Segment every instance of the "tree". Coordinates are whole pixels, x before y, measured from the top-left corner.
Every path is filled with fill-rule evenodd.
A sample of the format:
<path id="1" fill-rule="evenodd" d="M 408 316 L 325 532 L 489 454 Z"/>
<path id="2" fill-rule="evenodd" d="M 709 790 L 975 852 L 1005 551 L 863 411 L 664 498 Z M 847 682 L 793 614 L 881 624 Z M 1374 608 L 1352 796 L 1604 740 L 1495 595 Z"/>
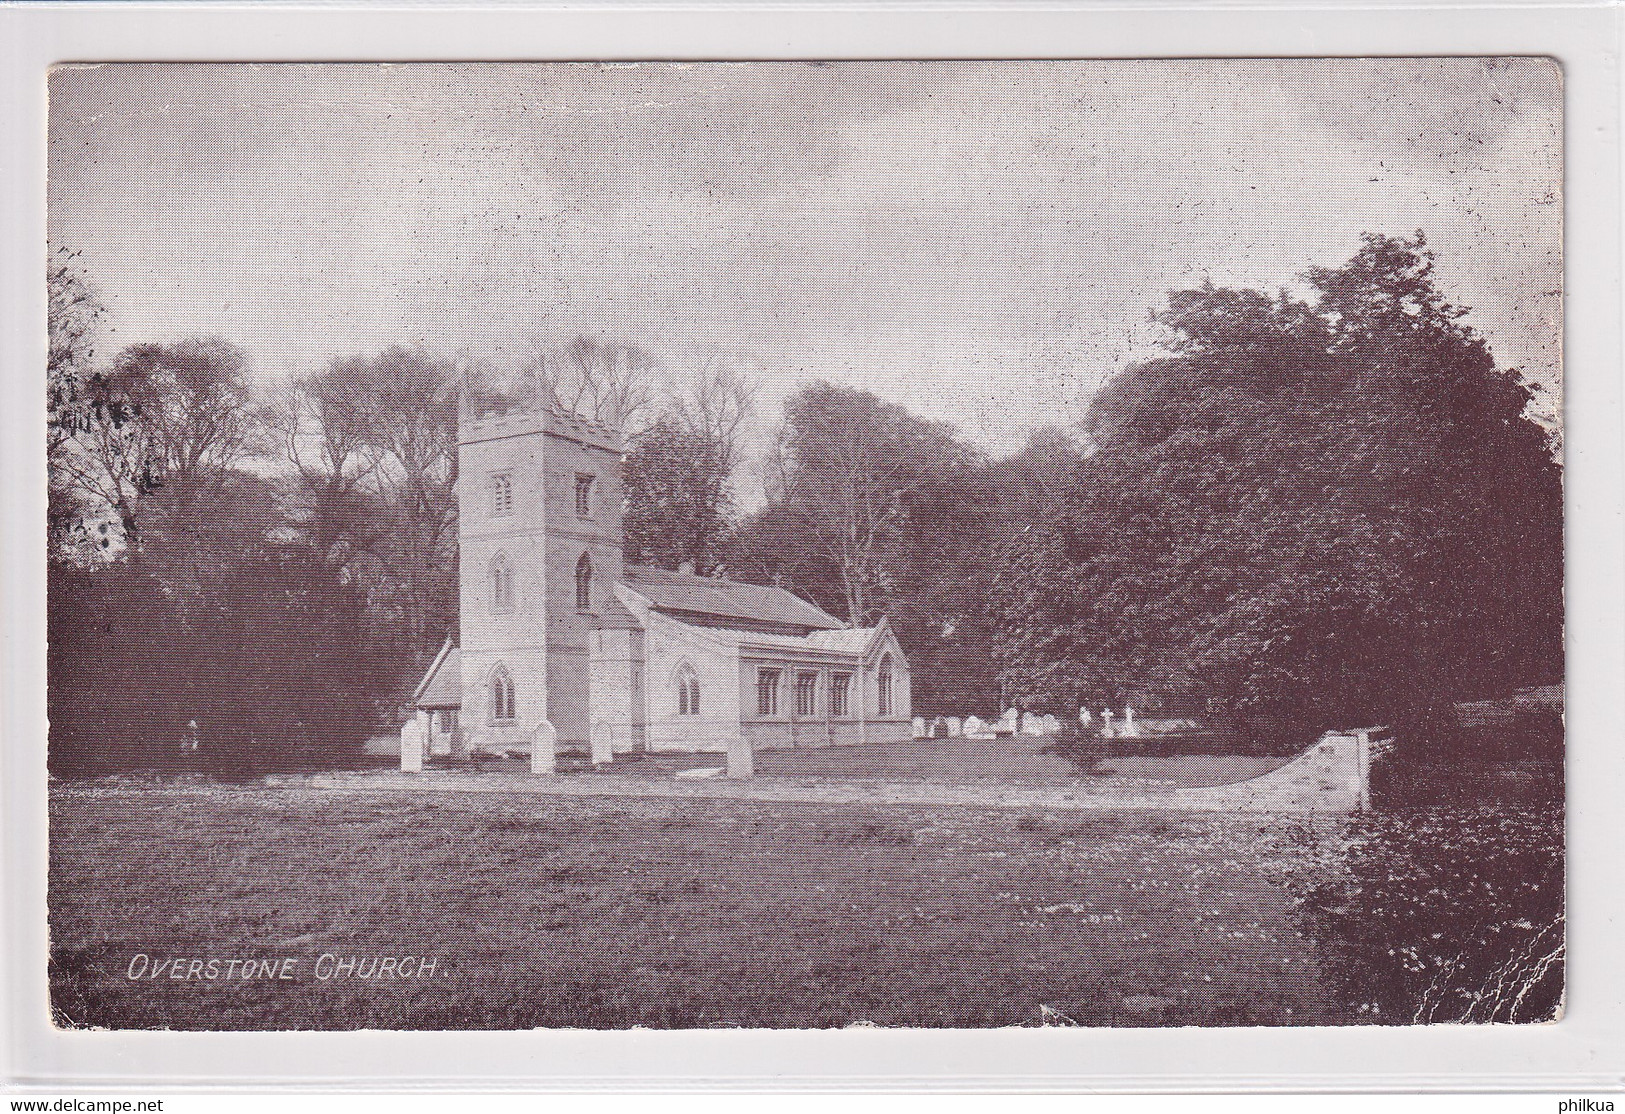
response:
<path id="1" fill-rule="evenodd" d="M 188 338 L 172 345 L 138 344 L 123 349 L 115 359 L 109 378 L 110 388 L 132 401 L 139 409 L 156 466 L 165 481 L 194 478 L 226 470 L 242 460 L 253 448 L 258 418 L 250 404 L 246 352 L 220 337 Z"/>
<path id="2" fill-rule="evenodd" d="M 725 446 L 702 433 L 683 429 L 663 420 L 645 432 L 626 454 L 623 470 L 625 556 L 628 562 L 675 569 L 687 563 L 703 574 L 710 571 L 718 556 L 718 545 L 728 527 L 730 467 Z"/>
<path id="3" fill-rule="evenodd" d="M 1474 692 L 1561 671 L 1562 485 L 1542 430 L 1524 414 L 1530 395 L 1516 372 L 1503 371 L 1431 280 L 1432 258 L 1420 233 L 1408 241 L 1369 235 L 1348 265 L 1308 272 L 1315 301 L 1204 286 L 1173 293 L 1160 315 L 1171 355 L 1129 367 L 1099 392 L 1087 420 L 1093 449 L 1035 531 L 1005 551 L 997 592 L 1006 680 L 1016 689 L 1049 699 L 1218 700 L 1240 713 L 1369 720 L 1415 714 Z"/>
<path id="4" fill-rule="evenodd" d="M 73 470 L 74 438 L 88 427 L 91 417 L 86 383 L 93 374 L 96 332 L 105 308 L 78 261 L 78 253 L 59 246 L 47 266 L 48 317 L 47 398 L 47 446 L 48 490 L 47 535 L 50 554 L 57 558 L 83 540 L 86 516 L 93 510 L 85 505 L 85 496 L 75 483 Z M 111 542 L 104 527 L 92 548 L 106 548 Z"/>
<path id="5" fill-rule="evenodd" d="M 244 352 L 220 338 L 193 338 L 171 345 L 143 344 L 127 347 L 117 355 L 109 372 L 95 372 L 74 382 L 75 399 L 62 405 L 52 423 L 63 437 L 54 465 L 85 506 L 105 508 L 117 517 L 127 551 L 140 554 L 144 524 L 137 519 L 144 508 L 184 528 L 195 508 L 208 498 L 211 483 L 250 453 L 258 428 L 258 417 L 250 405 Z"/>
<path id="6" fill-rule="evenodd" d="M 540 346 L 519 370 L 518 392 L 526 402 L 563 413 L 574 414 L 610 425 L 633 436 L 640 432 L 657 404 L 658 363 L 652 354 L 635 345 L 626 345 L 579 335 L 559 349 L 550 350 Z"/>
<path id="7" fill-rule="evenodd" d="M 371 622 L 363 589 L 303 545 L 247 537 L 207 569 L 201 593 L 188 610 L 188 645 L 184 656 L 201 762 L 219 770 L 250 771 L 314 762 L 331 763 L 357 754 L 384 702 L 395 693 L 394 656 Z"/>
<path id="8" fill-rule="evenodd" d="M 183 619 L 173 599 L 156 577 L 126 561 L 71 563 L 53 559 L 47 566 L 46 700 L 49 724 L 48 767 L 57 775 L 175 764 L 179 761 L 192 701 L 190 665 L 194 664 Z"/>
<path id="9" fill-rule="evenodd" d="M 339 359 L 305 387 L 308 402 L 316 407 L 316 434 L 325 446 L 318 455 L 325 463 L 307 467 L 310 481 L 334 500 L 320 509 L 327 514 L 343 514 L 347 505 L 361 512 L 349 522 L 347 541 L 377 563 L 376 604 L 398 609 L 410 658 L 414 664 L 440 644 L 456 617 L 456 494 L 458 391 L 463 375 L 456 364 L 422 349 L 396 346 L 375 355 Z M 333 545 L 346 528 L 336 519 L 319 525 L 318 544 Z M 368 500 L 359 497 L 361 471 L 374 499 L 367 515 Z"/>
<path id="10" fill-rule="evenodd" d="M 320 372 L 290 384 L 267 414 L 268 427 L 277 435 L 282 458 L 292 465 L 297 488 L 294 517 L 310 548 L 330 564 L 348 567 L 372 548 L 387 525 L 371 489 L 384 460 L 375 428 L 378 421 L 377 404 L 365 377 L 349 374 L 343 365 L 332 365 Z"/>
<path id="11" fill-rule="evenodd" d="M 856 625 L 871 625 L 886 616 L 909 656 L 915 707 L 926 713 L 963 711 L 968 704 L 990 709 L 995 701 L 983 605 L 985 552 L 994 491 L 980 456 L 945 425 L 925 420 L 867 393 L 823 383 L 806 387 L 787 402 L 776 476 L 769 504 L 740 525 L 728 541 L 726 566 L 733 577 L 783 585 Z"/>
<path id="12" fill-rule="evenodd" d="M 670 391 L 659 418 L 630 437 L 623 470 L 627 559 L 673 569 L 689 563 L 703 573 L 711 571 L 720 555 L 719 545 L 732 524 L 733 500 L 729 482 L 738 463 L 743 428 L 752 411 L 756 386 L 743 370 L 744 357 L 715 350 L 705 355 Z"/>
<path id="13" fill-rule="evenodd" d="M 778 445 L 775 502 L 806 554 L 834 575 L 840 591 L 839 612 L 860 626 L 880 618 L 898 561 L 914 527 L 931 526 L 931 519 L 910 514 L 921 499 L 981 464 L 975 452 L 958 439 L 948 426 L 922 419 L 867 392 L 816 382 L 787 399 Z"/>
<path id="14" fill-rule="evenodd" d="M 758 387 L 757 380 L 747 369 L 752 363 L 743 353 L 712 350 L 703 354 L 688 374 L 673 390 L 662 421 L 713 448 L 730 471 L 739 464 L 740 443 L 745 425 L 752 415 Z"/>

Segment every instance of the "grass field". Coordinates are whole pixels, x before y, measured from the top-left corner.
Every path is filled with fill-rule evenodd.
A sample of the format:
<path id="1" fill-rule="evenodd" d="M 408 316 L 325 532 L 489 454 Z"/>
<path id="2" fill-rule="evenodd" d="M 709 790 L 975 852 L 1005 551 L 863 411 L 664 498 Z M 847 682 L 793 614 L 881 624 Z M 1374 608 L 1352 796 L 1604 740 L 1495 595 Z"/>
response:
<path id="1" fill-rule="evenodd" d="M 126 1028 L 287 1029 L 771 1026 L 1264 1025 L 1400 1021 L 1424 995 L 1455 1009 L 1474 999 L 1473 985 L 1441 987 L 1420 964 L 1451 964 L 1451 942 L 1473 939 L 1482 970 L 1535 943 L 1561 903 L 1561 818 L 1526 809 L 1365 818 L 1059 811 L 449 792 L 425 793 L 90 781 L 53 786 L 50 868 L 53 1001 L 60 1025 Z M 203 978 L 208 960 L 271 961 L 289 978 Z M 435 961 L 430 977 L 358 977 L 388 957 Z M 316 977 L 349 956 L 360 960 L 351 977 Z"/>
<path id="2" fill-rule="evenodd" d="M 1051 1011 L 1085 1024 L 1280 1024 L 1328 1019 L 1312 947 L 1295 933 L 1264 818 L 782 805 L 740 802 L 206 788 L 106 788 L 87 783 L 54 790 L 51 871 L 54 999 L 63 1024 L 178 1028 L 357 1028 L 898 1025 L 979 1026 L 1037 1023 Z M 296 958 L 292 980 L 130 979 L 132 958 Z M 436 957 L 431 978 L 317 980 L 314 964 L 321 955 Z"/>

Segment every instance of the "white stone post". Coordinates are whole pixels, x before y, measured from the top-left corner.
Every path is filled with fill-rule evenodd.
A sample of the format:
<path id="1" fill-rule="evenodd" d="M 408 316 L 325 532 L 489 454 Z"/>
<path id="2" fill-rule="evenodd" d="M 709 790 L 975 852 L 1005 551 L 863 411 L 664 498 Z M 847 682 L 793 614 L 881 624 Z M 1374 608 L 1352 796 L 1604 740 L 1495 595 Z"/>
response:
<path id="1" fill-rule="evenodd" d="M 591 759 L 594 766 L 612 763 L 614 759 L 614 737 L 612 724 L 601 721 L 593 726 L 590 737 Z"/>
<path id="2" fill-rule="evenodd" d="M 727 778 L 737 780 L 746 780 L 754 777 L 754 761 L 753 746 L 750 739 L 744 733 L 729 738 L 727 753 Z"/>
<path id="3" fill-rule="evenodd" d="M 549 775 L 556 773 L 556 743 L 557 731 L 545 718 L 537 726 L 532 734 L 530 764 L 532 774 Z"/>
<path id="4" fill-rule="evenodd" d="M 418 720 L 415 717 L 403 724 L 400 734 L 400 769 L 404 772 L 422 772 L 426 737 Z"/>
<path id="5" fill-rule="evenodd" d="M 1370 794 L 1369 779 L 1371 764 L 1370 732 L 1366 730 L 1357 731 L 1358 765 L 1359 783 L 1357 797 L 1357 808 L 1361 811 L 1370 810 Z"/>
<path id="6" fill-rule="evenodd" d="M 451 751 L 451 757 L 456 760 L 462 760 L 469 757 L 471 740 L 474 733 L 466 728 L 464 724 L 465 714 L 460 710 L 459 717 L 458 731 L 453 735 Z M 481 710 L 477 713 L 483 717 L 486 709 L 490 708 L 489 697 L 490 699 L 489 686 L 483 682 L 478 685 L 476 702 L 474 707 Z"/>

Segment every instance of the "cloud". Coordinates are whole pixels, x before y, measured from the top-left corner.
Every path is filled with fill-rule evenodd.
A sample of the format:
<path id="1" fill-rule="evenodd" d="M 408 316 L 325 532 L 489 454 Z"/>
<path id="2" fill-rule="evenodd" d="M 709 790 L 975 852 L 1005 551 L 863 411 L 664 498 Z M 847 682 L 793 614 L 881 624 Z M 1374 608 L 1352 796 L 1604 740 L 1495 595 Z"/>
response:
<path id="1" fill-rule="evenodd" d="M 1273 287 L 1352 254 L 1360 232 L 1428 230 L 1447 290 L 1469 306 L 1502 360 L 1558 382 L 1561 173 L 1560 74 L 1543 60 L 1417 60 L 587 65 L 117 66 L 59 71 L 52 81 L 50 224 L 52 239 L 78 248 L 111 302 L 120 342 L 217 332 L 246 345 L 267 377 L 408 339 L 503 360 L 539 337 L 583 331 L 627 338 L 680 358 L 710 346 L 754 352 L 767 374 L 767 406 L 813 377 L 849 381 L 960 426 L 994 452 L 1015 446 L 1032 426 L 1078 416 L 1092 387 L 1149 343 L 1148 314 L 1168 289 L 1201 280 Z"/>

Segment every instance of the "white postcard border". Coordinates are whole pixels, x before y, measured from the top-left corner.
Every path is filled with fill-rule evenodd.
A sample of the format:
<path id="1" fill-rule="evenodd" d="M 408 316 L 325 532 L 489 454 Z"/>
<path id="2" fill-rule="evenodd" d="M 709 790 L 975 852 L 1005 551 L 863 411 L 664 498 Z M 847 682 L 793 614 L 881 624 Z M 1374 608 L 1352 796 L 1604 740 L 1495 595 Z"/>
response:
<path id="1" fill-rule="evenodd" d="M 3 674 L 0 794 L 5 820 L 1 930 L 6 1020 L 0 1079 L 18 1086 L 96 1089 L 148 1087 L 707 1088 L 752 1087 L 1163 1090 L 1559 1090 L 1617 1085 L 1625 1072 L 1624 847 L 1625 747 L 1621 747 L 1622 596 L 1618 9 L 1596 6 L 1354 8 L 1298 5 L 1249 10 L 1144 6 L 1134 10 L 997 8 L 591 9 L 382 10 L 356 7 L 192 9 L 89 4 L 0 9 L 5 102 L 0 194 L 10 201 L 0 285 L 0 359 L 3 363 Z M 44 610 L 43 298 L 45 71 L 53 63 L 114 60 L 570 60 L 649 59 L 1190 57 L 1364 55 L 1552 54 L 1564 63 L 1567 97 L 1565 410 L 1569 521 L 1570 996 L 1564 1021 L 1544 1027 L 1166 1030 L 1029 1029 L 981 1031 L 388 1033 L 127 1033 L 54 1031 L 46 1020 Z"/>

